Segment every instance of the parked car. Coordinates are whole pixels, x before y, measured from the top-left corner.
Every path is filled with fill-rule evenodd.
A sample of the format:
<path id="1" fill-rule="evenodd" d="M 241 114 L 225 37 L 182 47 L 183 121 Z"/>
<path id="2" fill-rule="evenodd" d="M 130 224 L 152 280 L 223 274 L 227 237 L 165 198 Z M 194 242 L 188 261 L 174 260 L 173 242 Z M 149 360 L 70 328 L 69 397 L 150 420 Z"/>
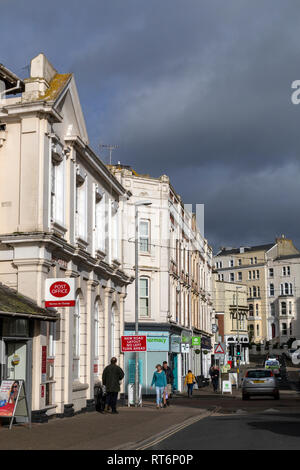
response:
<path id="1" fill-rule="evenodd" d="M 275 375 L 272 370 L 268 369 L 259 369 L 251 369 L 247 371 L 243 380 L 242 385 L 242 397 L 244 401 L 250 398 L 250 396 L 273 396 L 276 400 L 280 398 L 278 386 Z"/>
<path id="2" fill-rule="evenodd" d="M 275 376 L 279 376 L 280 374 L 280 363 L 277 359 L 271 358 L 270 358 L 265 361 L 265 369 L 267 369 L 272 370 Z"/>

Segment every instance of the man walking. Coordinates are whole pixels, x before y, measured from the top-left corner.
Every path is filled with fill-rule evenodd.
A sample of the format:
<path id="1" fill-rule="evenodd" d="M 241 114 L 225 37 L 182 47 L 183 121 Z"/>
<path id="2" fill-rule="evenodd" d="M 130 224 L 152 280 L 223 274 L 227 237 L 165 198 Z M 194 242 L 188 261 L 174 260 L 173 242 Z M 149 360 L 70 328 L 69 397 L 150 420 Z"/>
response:
<path id="1" fill-rule="evenodd" d="M 174 380 L 174 376 L 173 373 L 171 369 L 168 365 L 167 361 L 164 361 L 163 364 L 163 371 L 165 372 L 167 381 L 167 394 L 168 398 L 166 400 L 166 405 L 169 406 L 170 406 L 170 398 L 172 394 L 173 384 Z"/>
<path id="2" fill-rule="evenodd" d="M 219 377 L 219 369 L 215 366 L 214 366 L 211 377 L 212 379 L 212 381 L 214 392 L 216 392 L 218 391 Z"/>
<path id="3" fill-rule="evenodd" d="M 102 384 L 106 387 L 107 397 L 107 405 L 111 407 L 112 414 L 118 414 L 116 408 L 118 393 L 120 390 L 120 382 L 124 377 L 124 373 L 122 369 L 117 365 L 117 360 L 114 356 L 111 360 L 111 364 L 104 369 L 102 377 Z"/>

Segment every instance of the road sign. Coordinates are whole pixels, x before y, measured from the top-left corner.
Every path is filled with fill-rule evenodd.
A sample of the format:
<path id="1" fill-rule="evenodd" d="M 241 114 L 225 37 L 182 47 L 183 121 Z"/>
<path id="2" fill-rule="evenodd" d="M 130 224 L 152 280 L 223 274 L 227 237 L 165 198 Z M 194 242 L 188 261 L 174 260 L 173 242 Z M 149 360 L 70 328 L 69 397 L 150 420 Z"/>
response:
<path id="1" fill-rule="evenodd" d="M 122 352 L 140 352 L 147 351 L 147 337 L 144 335 L 134 335 L 136 336 L 130 335 L 132 336 L 121 336 L 121 348 Z"/>
<path id="2" fill-rule="evenodd" d="M 215 346 L 214 351 L 215 356 L 217 354 L 225 355 L 226 350 L 225 343 L 219 343 Z"/>

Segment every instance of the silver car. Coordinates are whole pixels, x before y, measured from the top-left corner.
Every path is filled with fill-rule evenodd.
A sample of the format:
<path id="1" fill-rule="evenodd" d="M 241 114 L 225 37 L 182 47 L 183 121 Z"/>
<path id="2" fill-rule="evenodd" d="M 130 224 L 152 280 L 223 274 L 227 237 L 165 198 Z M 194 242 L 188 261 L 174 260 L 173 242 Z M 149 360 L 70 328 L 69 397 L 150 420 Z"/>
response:
<path id="1" fill-rule="evenodd" d="M 250 396 L 262 396 L 266 395 L 273 396 L 276 400 L 280 398 L 278 386 L 276 378 L 271 370 L 265 369 L 251 369 L 246 372 L 242 385 L 242 397 L 244 401 L 250 398 Z"/>

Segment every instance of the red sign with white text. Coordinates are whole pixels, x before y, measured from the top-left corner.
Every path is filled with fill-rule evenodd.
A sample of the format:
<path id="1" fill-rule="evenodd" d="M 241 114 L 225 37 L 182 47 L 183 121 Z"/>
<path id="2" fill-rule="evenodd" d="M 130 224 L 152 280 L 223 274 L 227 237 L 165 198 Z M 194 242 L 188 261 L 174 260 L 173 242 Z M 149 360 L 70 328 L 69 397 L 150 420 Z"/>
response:
<path id="1" fill-rule="evenodd" d="M 59 279 L 46 279 L 46 288 L 45 303 L 45 307 L 70 307 L 75 306 L 75 280 L 72 278 L 67 278 Z"/>
<path id="2" fill-rule="evenodd" d="M 122 336 L 121 339 L 121 348 L 122 352 L 142 352 L 147 350 L 147 337 L 142 335 L 136 335 L 134 336 Z"/>

